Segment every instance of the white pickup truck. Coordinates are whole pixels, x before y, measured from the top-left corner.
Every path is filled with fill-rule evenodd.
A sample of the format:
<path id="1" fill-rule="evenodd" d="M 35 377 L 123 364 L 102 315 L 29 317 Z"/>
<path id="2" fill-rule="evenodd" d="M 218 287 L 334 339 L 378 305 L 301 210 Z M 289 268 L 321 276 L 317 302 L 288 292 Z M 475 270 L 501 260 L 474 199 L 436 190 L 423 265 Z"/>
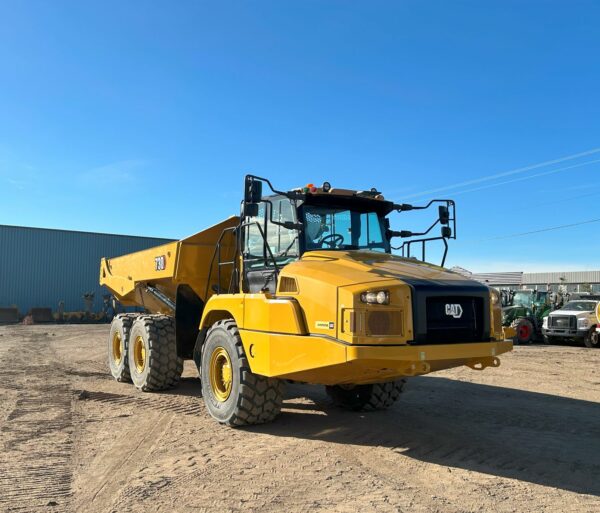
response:
<path id="1" fill-rule="evenodd" d="M 582 341 L 588 347 L 600 347 L 600 302 L 596 300 L 574 300 L 568 302 L 561 308 L 552 312 L 543 319 L 542 332 L 545 341 L 549 343 L 563 339 Z"/>

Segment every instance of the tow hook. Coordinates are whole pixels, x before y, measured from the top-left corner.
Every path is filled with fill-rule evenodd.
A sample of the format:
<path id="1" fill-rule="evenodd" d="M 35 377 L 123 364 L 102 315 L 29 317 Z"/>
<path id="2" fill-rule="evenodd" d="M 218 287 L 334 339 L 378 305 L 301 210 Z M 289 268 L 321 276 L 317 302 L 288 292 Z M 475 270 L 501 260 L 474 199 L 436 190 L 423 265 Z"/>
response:
<path id="1" fill-rule="evenodd" d="M 500 367 L 500 359 L 496 357 L 484 357 L 482 358 L 475 358 L 470 360 L 465 364 L 472 369 L 480 371 L 488 367 Z"/>
<path id="2" fill-rule="evenodd" d="M 409 376 L 413 376 L 430 373 L 430 364 L 426 362 L 422 361 L 417 362 L 410 362 L 409 366 L 404 370 L 404 375 Z"/>

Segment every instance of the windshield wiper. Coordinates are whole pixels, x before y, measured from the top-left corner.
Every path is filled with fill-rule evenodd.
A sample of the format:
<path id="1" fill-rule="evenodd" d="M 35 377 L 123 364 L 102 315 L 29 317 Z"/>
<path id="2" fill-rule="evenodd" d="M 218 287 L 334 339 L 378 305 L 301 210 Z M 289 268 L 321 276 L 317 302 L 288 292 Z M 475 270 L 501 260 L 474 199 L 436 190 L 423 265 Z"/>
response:
<path id="1" fill-rule="evenodd" d="M 281 253 L 277 254 L 276 257 L 278 258 L 287 256 L 289 252 L 296 242 L 298 238 L 297 234 L 293 239 L 289 246 Z"/>

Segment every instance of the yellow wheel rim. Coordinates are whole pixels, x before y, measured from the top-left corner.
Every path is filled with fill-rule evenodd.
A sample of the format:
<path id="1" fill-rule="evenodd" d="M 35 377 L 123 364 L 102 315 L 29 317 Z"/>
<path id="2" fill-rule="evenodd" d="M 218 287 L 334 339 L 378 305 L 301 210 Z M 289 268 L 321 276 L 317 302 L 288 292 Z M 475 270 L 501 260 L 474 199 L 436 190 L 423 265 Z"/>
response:
<path id="1" fill-rule="evenodd" d="M 117 365 L 120 364 L 123 356 L 122 351 L 121 334 L 116 330 L 112 338 L 112 356 L 113 360 Z"/>
<path id="2" fill-rule="evenodd" d="M 210 360 L 210 382 L 213 393 L 217 400 L 224 403 L 230 396 L 232 385 L 232 369 L 230 357 L 226 350 L 222 347 L 216 347 L 213 351 Z"/>
<path id="3" fill-rule="evenodd" d="M 136 369 L 139 373 L 143 373 L 146 363 L 146 349 L 143 338 L 140 336 L 138 336 L 135 341 L 133 351 L 134 361 Z"/>

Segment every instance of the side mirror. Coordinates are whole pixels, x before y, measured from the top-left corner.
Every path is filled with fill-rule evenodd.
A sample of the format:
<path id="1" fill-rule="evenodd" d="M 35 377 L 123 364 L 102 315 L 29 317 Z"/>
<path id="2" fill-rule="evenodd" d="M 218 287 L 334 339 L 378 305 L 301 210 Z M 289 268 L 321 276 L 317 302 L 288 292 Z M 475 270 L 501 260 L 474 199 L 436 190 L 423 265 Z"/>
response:
<path id="1" fill-rule="evenodd" d="M 262 198 L 262 181 L 256 180 L 250 176 L 246 176 L 245 183 L 244 203 L 256 204 L 260 202 Z"/>
<path id="2" fill-rule="evenodd" d="M 439 206 L 439 220 L 442 225 L 447 225 L 449 222 L 449 210 L 447 206 L 443 205 Z"/>
<path id="3" fill-rule="evenodd" d="M 258 203 L 244 203 L 243 212 L 243 216 L 248 217 L 254 217 L 258 216 L 259 211 L 259 207 Z"/>
<path id="4" fill-rule="evenodd" d="M 451 238 L 452 234 L 452 232 L 451 228 L 447 226 L 443 226 L 441 229 L 441 234 L 443 238 Z"/>

